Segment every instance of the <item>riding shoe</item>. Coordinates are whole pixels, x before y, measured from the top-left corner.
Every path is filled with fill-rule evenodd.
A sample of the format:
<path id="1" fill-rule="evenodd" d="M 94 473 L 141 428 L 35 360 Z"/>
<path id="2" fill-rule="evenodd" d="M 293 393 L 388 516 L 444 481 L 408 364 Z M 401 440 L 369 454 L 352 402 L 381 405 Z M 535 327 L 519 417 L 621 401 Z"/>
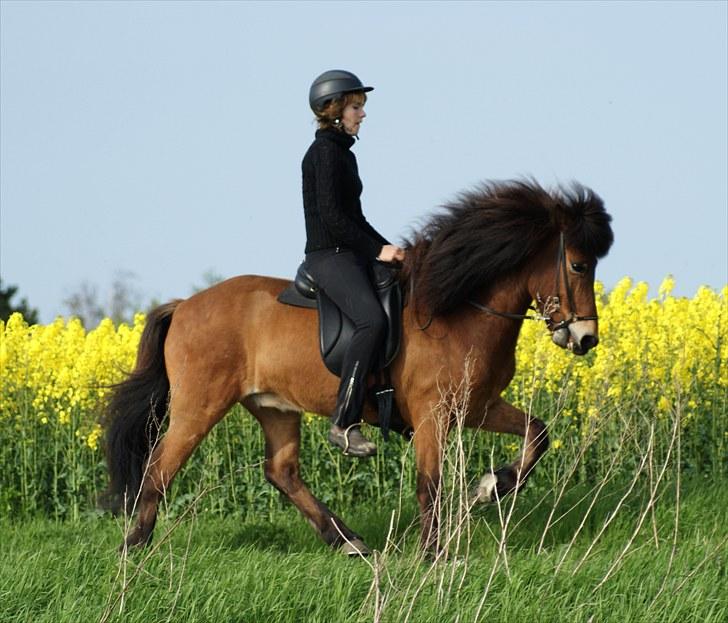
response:
<path id="1" fill-rule="evenodd" d="M 336 426 L 332 426 L 328 435 L 328 440 L 334 445 L 341 449 L 345 455 L 363 458 L 376 454 L 377 450 L 376 445 L 365 438 L 361 432 L 358 425 L 353 425 L 345 429 Z"/>

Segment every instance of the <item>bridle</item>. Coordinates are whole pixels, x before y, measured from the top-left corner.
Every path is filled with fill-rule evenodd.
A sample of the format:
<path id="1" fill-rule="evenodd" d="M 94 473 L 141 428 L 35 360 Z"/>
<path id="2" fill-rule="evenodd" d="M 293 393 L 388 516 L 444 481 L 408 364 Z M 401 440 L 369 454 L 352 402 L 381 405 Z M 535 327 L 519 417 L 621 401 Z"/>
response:
<path id="1" fill-rule="evenodd" d="M 550 332 L 553 333 L 561 329 L 565 329 L 574 322 L 599 319 L 596 315 L 588 316 L 579 315 L 574 313 L 575 308 L 573 294 L 569 280 L 566 259 L 564 233 L 561 231 L 560 235 L 555 274 L 556 292 L 555 296 L 548 296 L 544 301 L 537 292 L 536 299 L 541 308 L 540 312 L 535 306 L 528 306 L 536 314 L 518 314 L 496 310 L 470 299 L 467 302 L 478 310 L 491 315 L 516 320 L 541 320 L 545 321 Z M 564 281 L 570 313 L 558 322 L 554 321 L 553 315 L 560 312 L 560 284 L 562 276 Z"/>

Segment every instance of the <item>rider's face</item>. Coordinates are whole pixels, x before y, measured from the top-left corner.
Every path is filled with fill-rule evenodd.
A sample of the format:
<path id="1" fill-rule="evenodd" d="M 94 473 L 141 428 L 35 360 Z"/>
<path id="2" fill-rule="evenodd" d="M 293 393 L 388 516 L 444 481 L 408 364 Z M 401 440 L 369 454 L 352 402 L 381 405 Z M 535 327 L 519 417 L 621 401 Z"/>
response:
<path id="1" fill-rule="evenodd" d="M 341 119 L 343 127 L 347 134 L 352 135 L 357 135 L 359 132 L 360 126 L 363 120 L 366 116 L 364 109 L 365 102 L 356 100 L 347 105 L 343 110 Z"/>

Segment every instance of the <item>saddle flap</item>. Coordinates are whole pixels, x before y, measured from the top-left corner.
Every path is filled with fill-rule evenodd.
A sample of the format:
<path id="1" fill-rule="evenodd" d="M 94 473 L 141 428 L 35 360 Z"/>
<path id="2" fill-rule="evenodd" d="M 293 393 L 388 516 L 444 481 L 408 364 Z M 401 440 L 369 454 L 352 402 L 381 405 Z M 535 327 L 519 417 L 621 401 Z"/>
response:
<path id="1" fill-rule="evenodd" d="M 351 340 L 354 330 L 352 323 L 345 321 L 338 306 L 327 296 L 319 290 L 317 297 L 319 316 L 319 333 L 321 353 L 325 363 L 331 372 L 340 376 L 344 350 Z M 336 353 L 336 347 L 340 342 L 345 348 Z M 335 362 L 332 364 L 332 355 Z"/>
<path id="2" fill-rule="evenodd" d="M 396 280 L 399 269 L 387 263 L 376 260 L 371 264 L 372 272 L 372 279 L 375 290 L 381 290 L 390 287 Z"/>

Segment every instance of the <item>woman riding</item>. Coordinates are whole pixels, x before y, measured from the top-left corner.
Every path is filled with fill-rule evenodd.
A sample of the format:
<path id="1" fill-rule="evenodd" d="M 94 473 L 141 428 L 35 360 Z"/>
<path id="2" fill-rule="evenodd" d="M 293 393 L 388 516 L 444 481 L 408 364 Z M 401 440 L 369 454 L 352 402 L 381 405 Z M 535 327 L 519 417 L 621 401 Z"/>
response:
<path id="1" fill-rule="evenodd" d="M 355 155 L 349 150 L 357 138 L 365 113 L 366 93 L 374 89 L 365 86 L 353 73 L 333 69 L 322 74 L 311 84 L 309 102 L 319 126 L 312 143 L 302 160 L 303 198 L 307 240 L 305 250 L 306 267 L 321 289 L 355 325 L 355 331 L 344 358 L 336 405 L 328 438 L 330 442 L 351 456 L 366 457 L 376 453 L 376 446 L 362 435 L 359 427 L 367 388 L 366 381 L 383 341 L 386 326 L 384 313 L 374 292 L 369 275 L 371 261 L 394 262 L 404 260 L 404 250 L 390 243 L 369 224 L 363 215 L 360 200 L 362 190 Z"/>

